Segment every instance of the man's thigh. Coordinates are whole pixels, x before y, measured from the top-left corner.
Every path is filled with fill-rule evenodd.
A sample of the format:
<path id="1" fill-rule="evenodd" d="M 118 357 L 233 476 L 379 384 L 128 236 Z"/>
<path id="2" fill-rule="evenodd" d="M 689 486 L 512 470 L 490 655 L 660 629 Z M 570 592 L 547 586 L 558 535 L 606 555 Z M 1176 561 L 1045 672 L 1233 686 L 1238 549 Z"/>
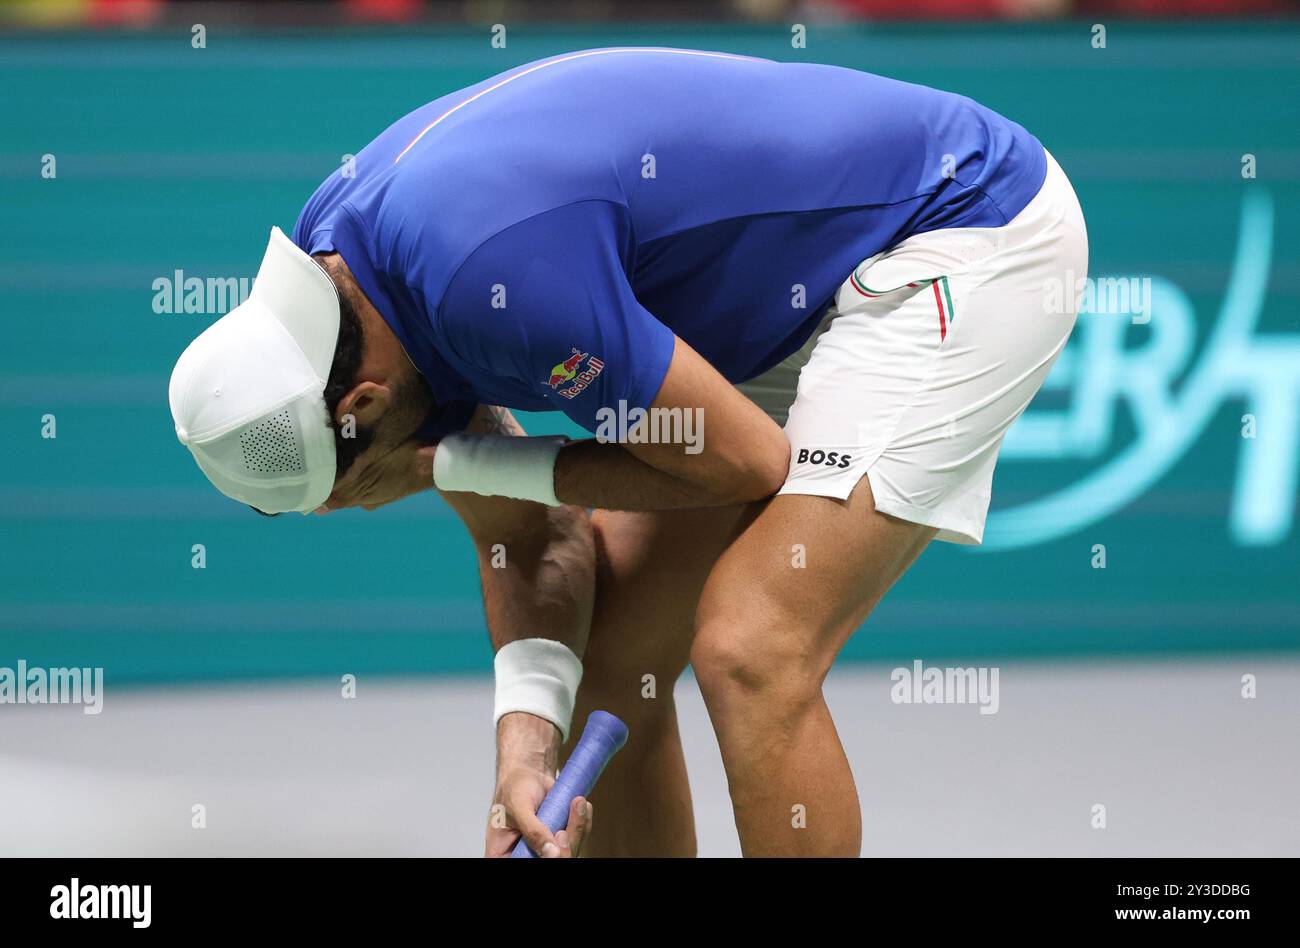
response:
<path id="1" fill-rule="evenodd" d="M 778 667 L 791 685 L 821 682 L 846 640 L 932 539 L 937 530 L 877 512 L 868 481 L 864 476 L 847 500 L 799 494 L 777 496 L 724 553 L 709 577 L 698 608 L 696 660 L 762 676 Z"/>

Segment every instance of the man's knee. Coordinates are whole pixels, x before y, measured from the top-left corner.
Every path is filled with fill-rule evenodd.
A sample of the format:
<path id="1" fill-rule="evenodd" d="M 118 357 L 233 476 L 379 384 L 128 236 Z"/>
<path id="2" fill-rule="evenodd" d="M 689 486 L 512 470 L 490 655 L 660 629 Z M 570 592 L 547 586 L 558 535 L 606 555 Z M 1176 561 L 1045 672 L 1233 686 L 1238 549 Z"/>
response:
<path id="1" fill-rule="evenodd" d="M 685 659 L 662 650 L 648 648 L 643 645 L 622 650 L 615 648 L 590 648 L 584 659 L 584 670 L 577 697 L 578 707 L 584 710 L 605 710 L 615 714 L 632 726 L 646 727 L 675 720 L 674 687 L 685 666 Z"/>
<path id="2" fill-rule="evenodd" d="M 579 690 L 581 695 L 625 707 L 650 708 L 666 699 L 671 702 L 674 686 L 681 671 L 675 664 L 657 664 L 652 661 L 638 663 L 602 662 L 596 664 L 588 663 L 584 670 Z"/>
<path id="3" fill-rule="evenodd" d="M 701 626 L 697 632 L 691 656 L 693 668 L 703 696 L 713 713 L 768 714 L 783 716 L 794 713 L 819 699 L 822 683 L 834 657 L 825 655 L 814 644 L 819 637 L 817 630 L 802 628 L 797 625 L 741 613 L 732 618 L 717 616 Z"/>
<path id="4" fill-rule="evenodd" d="M 652 702 L 660 698 L 671 699 L 674 684 L 688 664 L 696 605 L 708 566 L 672 558 L 672 551 L 688 543 L 687 523 L 661 515 L 599 511 L 593 516 L 598 562 L 596 599 L 589 642 L 584 657 L 584 688 L 593 695 L 624 701 Z M 701 529 L 710 535 L 721 530 L 712 520 L 703 522 Z"/>

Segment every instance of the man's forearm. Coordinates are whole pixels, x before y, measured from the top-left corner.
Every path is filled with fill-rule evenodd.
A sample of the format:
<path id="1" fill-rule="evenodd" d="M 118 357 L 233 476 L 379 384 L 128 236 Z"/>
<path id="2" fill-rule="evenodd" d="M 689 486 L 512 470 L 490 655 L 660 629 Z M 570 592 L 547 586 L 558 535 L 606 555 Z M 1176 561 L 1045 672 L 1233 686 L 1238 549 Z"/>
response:
<path id="1" fill-rule="evenodd" d="M 595 552 L 589 515 L 583 507 L 552 507 L 516 499 L 453 491 L 441 495 L 465 524 L 475 544 L 490 635 L 494 651 L 521 638 L 540 637 L 562 642 L 581 657 L 585 646 L 594 594 Z M 523 437 L 526 433 L 507 410 L 485 404 L 477 410 L 467 429 L 467 434 L 513 438 Z M 426 483 L 432 483 L 432 472 L 425 472 Z"/>
<path id="2" fill-rule="evenodd" d="M 560 681 L 575 682 L 581 671 L 573 656 L 580 659 L 585 649 L 591 619 L 595 582 L 595 548 L 590 519 L 585 509 L 568 506 L 548 507 L 530 502 L 468 494 L 447 493 L 443 496 L 465 522 L 475 543 L 489 633 L 499 669 L 510 670 L 501 649 L 529 639 L 559 643 L 571 652 L 538 642 L 536 648 L 550 648 L 549 659 L 560 674 Z M 502 684 L 514 677 L 508 674 L 498 680 L 498 715 L 512 697 L 531 707 L 535 698 L 543 699 L 535 713 L 503 713 L 498 722 L 498 753 L 514 759 L 524 750 L 530 763 L 554 759 L 561 742 L 561 728 L 569 723 L 564 710 L 573 699 L 567 688 L 521 695 Z M 515 664 L 527 653 L 515 653 Z"/>
<path id="3" fill-rule="evenodd" d="M 547 508 L 528 503 L 529 510 L 521 525 L 526 531 L 491 544 L 486 537 L 477 539 L 485 609 L 494 653 L 511 643 L 530 638 L 547 639 L 561 643 L 580 658 L 585 650 L 590 625 L 595 582 L 594 543 L 587 511 L 572 507 Z M 500 716 L 496 731 L 498 768 L 523 767 L 555 774 L 562 740 L 561 729 L 547 718 L 517 710 Z"/>
<path id="4" fill-rule="evenodd" d="M 442 495 L 467 526 L 475 545 L 490 636 L 498 664 L 519 665 L 501 653 L 504 647 L 526 648 L 513 659 L 530 659 L 524 640 L 548 640 L 565 648 L 536 643 L 544 654 L 530 658 L 550 663 L 562 681 L 580 676 L 579 660 L 585 649 L 591 619 L 595 582 L 595 543 L 587 510 L 571 506 L 552 507 L 528 501 L 451 490 Z M 501 713 L 497 729 L 499 759 L 521 761 L 524 765 L 554 768 L 561 739 L 561 722 L 526 712 Z M 467 428 L 470 434 L 520 439 L 526 433 L 506 409 L 482 405 Z M 548 703 L 545 690 L 530 697 L 541 699 L 534 709 L 540 713 L 547 704 L 554 712 L 563 710 L 558 680 Z M 498 680 L 498 711 L 511 697 L 508 667 L 504 693 Z M 529 677 L 529 667 L 513 668 Z M 534 706 L 527 694 L 519 703 Z"/>
<path id="5" fill-rule="evenodd" d="M 751 466 L 746 456 L 729 459 L 727 471 L 713 458 L 684 454 L 675 459 L 666 454 L 674 448 L 668 445 L 652 465 L 620 444 L 586 440 L 569 443 L 557 454 L 554 472 L 555 495 L 566 503 L 602 509 L 643 511 L 724 506 L 760 500 L 770 496 L 781 483 L 772 473 L 784 474 L 784 468 Z"/>

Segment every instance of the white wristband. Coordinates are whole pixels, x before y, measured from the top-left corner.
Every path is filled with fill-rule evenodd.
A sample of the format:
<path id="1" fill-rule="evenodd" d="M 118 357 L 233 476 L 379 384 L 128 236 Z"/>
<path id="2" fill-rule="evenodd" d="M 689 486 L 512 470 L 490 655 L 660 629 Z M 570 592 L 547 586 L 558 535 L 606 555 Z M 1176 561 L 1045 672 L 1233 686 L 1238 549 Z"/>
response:
<path id="1" fill-rule="evenodd" d="M 577 691 L 583 670 L 581 661 L 575 653 L 558 641 L 534 638 L 512 641 L 498 650 L 494 662 L 496 685 L 495 693 L 494 726 L 508 713 L 522 711 L 544 718 L 554 724 L 561 732 L 562 740 L 567 740 Z"/>
<path id="2" fill-rule="evenodd" d="M 455 434 L 439 440 L 434 458 L 433 473 L 434 484 L 441 490 L 529 500 L 552 506 L 561 506 L 554 490 L 554 467 L 557 454 L 566 441 L 564 437 L 516 437 L 512 436 Z"/>

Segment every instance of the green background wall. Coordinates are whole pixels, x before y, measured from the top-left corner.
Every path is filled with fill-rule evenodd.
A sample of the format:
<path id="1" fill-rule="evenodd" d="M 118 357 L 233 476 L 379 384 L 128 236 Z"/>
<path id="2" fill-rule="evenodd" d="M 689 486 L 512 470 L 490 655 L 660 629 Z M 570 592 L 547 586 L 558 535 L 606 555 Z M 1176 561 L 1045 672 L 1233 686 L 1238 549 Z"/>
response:
<path id="1" fill-rule="evenodd" d="M 156 277 L 254 275 L 270 224 L 288 228 L 316 183 L 393 119 L 430 99 L 520 63 L 579 47 L 668 44 L 847 65 L 967 94 L 1018 120 L 1038 135 L 1072 175 L 1089 220 L 1093 275 L 1151 276 L 1172 302 L 1147 325 L 1127 328 L 1111 357 L 1143 350 L 1159 327 L 1184 325 L 1186 360 L 1162 383 L 1147 359 L 1123 370 L 1157 387 L 1141 399 L 1189 395 L 1226 312 L 1250 310 L 1261 351 L 1219 352 L 1228 364 L 1250 364 L 1262 402 L 1233 391 L 1213 400 L 1187 438 L 1115 513 L 1068 527 L 1059 510 L 1037 523 L 1050 537 L 1032 545 L 981 552 L 935 546 L 900 584 L 847 649 L 849 658 L 1086 654 L 1300 648 L 1300 548 L 1295 521 L 1296 416 L 1300 411 L 1300 120 L 1300 29 L 1286 24 L 1171 26 L 1113 23 L 1104 50 L 1091 48 L 1089 25 L 812 28 L 806 50 L 794 50 L 781 28 L 512 29 L 506 50 L 492 50 L 485 32 L 246 35 L 209 34 L 206 50 L 191 49 L 188 35 L 0 36 L 0 663 L 101 665 L 116 683 L 361 672 L 487 671 L 490 660 L 467 537 L 432 493 L 373 514 L 261 519 L 211 491 L 172 434 L 165 387 L 175 357 L 213 316 L 155 314 L 152 284 Z M 1088 405 L 1114 428 L 1085 449 L 1053 447 L 1049 431 L 1000 466 L 994 508 L 1016 507 L 1081 484 L 1146 439 L 1133 403 L 1103 403 L 1083 384 L 1082 325 L 1071 363 L 1031 411 L 1079 439 Z M 1251 533 L 1233 522 L 1232 509 L 1264 499 L 1273 505 L 1267 531 Z M 1247 450 L 1271 459 L 1251 491 L 1235 493 Z M 1258 156 L 1258 181 L 1241 179 L 1242 154 Z M 1241 416 L 1256 414 L 1259 441 L 1243 440 Z M 192 544 L 207 546 L 207 569 L 190 568 Z M 40 437 L 43 414 L 57 416 L 57 440 Z M 57 156 L 57 178 L 40 177 L 41 155 Z M 548 415 L 524 419 L 534 433 L 558 427 Z M 990 538 L 1017 535 L 1006 517 L 990 526 Z M 1092 569 L 1093 544 L 1106 545 L 1107 569 Z M 1244 206 L 1251 228 L 1239 255 Z"/>

